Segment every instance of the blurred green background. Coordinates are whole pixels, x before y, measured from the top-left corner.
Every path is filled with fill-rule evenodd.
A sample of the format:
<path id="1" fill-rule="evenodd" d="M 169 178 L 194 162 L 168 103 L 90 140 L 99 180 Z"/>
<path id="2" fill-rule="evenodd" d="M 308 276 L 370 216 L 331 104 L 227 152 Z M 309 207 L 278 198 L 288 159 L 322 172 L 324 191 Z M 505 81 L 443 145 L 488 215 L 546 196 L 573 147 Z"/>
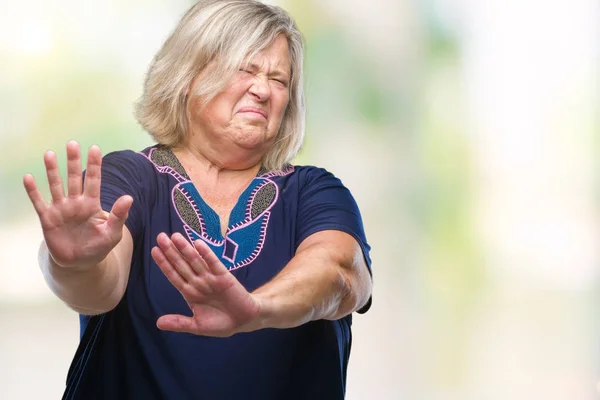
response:
<path id="1" fill-rule="evenodd" d="M 270 0 L 291 12 L 306 37 L 307 139 L 297 163 L 324 166 L 340 177 L 355 195 L 362 212 L 372 250 L 375 285 L 371 312 L 355 317 L 347 399 L 596 399 L 600 397 L 600 329 L 597 316 L 599 285 L 599 148 L 600 4 L 592 0 L 506 2 L 442 0 Z M 105 153 L 121 149 L 141 149 L 153 143 L 132 118 L 132 106 L 141 93 L 142 78 L 151 59 L 191 1 L 116 1 L 0 2 L 0 236 L 0 399 L 59 398 L 79 337 L 77 316 L 54 298 L 44 283 L 35 261 L 42 231 L 20 181 L 30 171 L 44 187 L 43 152 L 54 148 L 65 169 L 65 142 L 74 138 L 85 147 L 98 143 Z"/>

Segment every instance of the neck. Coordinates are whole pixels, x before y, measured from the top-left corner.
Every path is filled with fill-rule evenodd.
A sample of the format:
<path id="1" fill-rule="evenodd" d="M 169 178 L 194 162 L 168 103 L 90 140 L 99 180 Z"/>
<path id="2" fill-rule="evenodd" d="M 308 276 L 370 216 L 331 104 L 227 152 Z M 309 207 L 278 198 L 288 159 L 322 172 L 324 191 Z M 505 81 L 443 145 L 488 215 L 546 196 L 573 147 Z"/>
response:
<path id="1" fill-rule="evenodd" d="M 239 157 L 232 157 L 225 154 L 216 154 L 211 157 L 211 152 L 200 149 L 193 146 L 186 145 L 173 148 L 172 150 L 184 167 L 190 176 L 201 174 L 208 179 L 216 182 L 225 180 L 230 181 L 245 180 L 255 177 L 260 169 L 261 165 L 260 158 L 256 159 Z"/>

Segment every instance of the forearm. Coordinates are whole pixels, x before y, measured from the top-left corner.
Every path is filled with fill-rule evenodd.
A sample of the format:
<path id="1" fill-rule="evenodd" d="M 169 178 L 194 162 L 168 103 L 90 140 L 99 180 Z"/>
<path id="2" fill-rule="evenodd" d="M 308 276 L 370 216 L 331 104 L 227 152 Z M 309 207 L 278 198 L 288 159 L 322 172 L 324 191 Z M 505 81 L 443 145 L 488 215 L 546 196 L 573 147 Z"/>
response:
<path id="1" fill-rule="evenodd" d="M 44 242 L 42 242 L 39 252 L 39 262 L 44 277 L 49 287 L 56 296 L 77 312 L 89 315 L 101 314 L 114 308 L 120 300 L 124 291 L 124 280 L 121 274 L 123 270 L 120 265 L 115 249 L 109 253 L 105 259 L 95 266 L 83 268 L 72 267 L 66 268 L 57 265 L 52 258 Z"/>
<path id="2" fill-rule="evenodd" d="M 295 327 L 310 321 L 322 319 L 333 320 L 340 319 L 361 307 L 367 300 L 370 293 L 370 278 L 364 279 L 364 275 L 356 271 L 351 266 L 332 258 L 330 250 L 318 246 L 296 255 L 284 269 L 270 282 L 253 293 L 258 296 L 261 306 L 261 327 L 284 328 Z"/>

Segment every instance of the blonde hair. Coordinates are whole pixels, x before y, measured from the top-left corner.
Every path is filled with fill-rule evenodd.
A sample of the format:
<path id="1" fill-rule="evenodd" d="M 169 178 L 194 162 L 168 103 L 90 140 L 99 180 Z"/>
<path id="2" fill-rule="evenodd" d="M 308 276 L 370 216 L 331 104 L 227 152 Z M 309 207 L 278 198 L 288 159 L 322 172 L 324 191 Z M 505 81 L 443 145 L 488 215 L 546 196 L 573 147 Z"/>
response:
<path id="1" fill-rule="evenodd" d="M 187 119 L 186 102 L 192 80 L 211 62 L 211 72 L 198 79 L 194 94 L 202 97 L 205 104 L 215 97 L 244 62 L 271 44 L 280 33 L 287 37 L 291 66 L 289 101 L 274 143 L 263 158 L 262 167 L 268 170 L 282 169 L 300 150 L 304 136 L 305 114 L 303 82 L 303 39 L 292 18 L 283 9 L 251 0 L 201 0 L 186 13 L 152 61 L 145 80 L 143 94 L 135 107 L 135 116 L 144 129 L 159 143 L 171 147 L 181 144 L 187 132 Z"/>

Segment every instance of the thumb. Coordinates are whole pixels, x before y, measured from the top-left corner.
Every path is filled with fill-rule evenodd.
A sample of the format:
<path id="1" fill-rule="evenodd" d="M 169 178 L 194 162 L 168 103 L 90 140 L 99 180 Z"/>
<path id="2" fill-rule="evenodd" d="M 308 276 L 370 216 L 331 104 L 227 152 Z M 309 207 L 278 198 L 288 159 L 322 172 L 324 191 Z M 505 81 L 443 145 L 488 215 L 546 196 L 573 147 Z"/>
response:
<path id="1" fill-rule="evenodd" d="M 133 203 L 133 199 L 130 195 L 126 195 L 119 198 L 114 204 L 109 215 L 107 222 L 107 227 L 110 232 L 120 234 L 123 226 L 128 216 L 128 213 Z"/>
<path id="2" fill-rule="evenodd" d="M 195 323 L 193 318 L 181 315 L 172 314 L 160 316 L 157 321 L 157 327 L 162 330 L 165 330 L 177 332 L 181 332 L 194 333 L 195 329 Z"/>

